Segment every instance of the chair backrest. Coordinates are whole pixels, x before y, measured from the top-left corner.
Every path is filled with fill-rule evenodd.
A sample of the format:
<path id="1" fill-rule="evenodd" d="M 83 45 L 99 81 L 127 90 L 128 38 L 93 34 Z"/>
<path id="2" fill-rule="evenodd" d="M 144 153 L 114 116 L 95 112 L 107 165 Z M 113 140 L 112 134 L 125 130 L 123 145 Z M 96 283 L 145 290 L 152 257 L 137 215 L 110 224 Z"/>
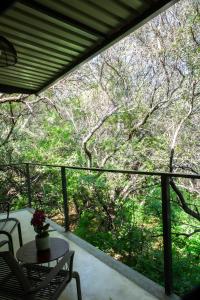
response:
<path id="1" fill-rule="evenodd" d="M 11 299 L 27 299 L 27 295 L 25 298 L 25 294 L 30 290 L 30 285 L 22 270 L 20 266 L 13 256 L 10 252 L 6 251 L 7 252 L 0 252 L 0 298 L 1 300 L 1 295 L 5 295 Z M 30 300 L 34 299 L 35 298 L 29 297 Z"/>
<path id="2" fill-rule="evenodd" d="M 6 217 L 7 219 L 9 217 L 10 207 L 10 206 L 9 202 L 5 201 L 0 201 L 0 213 L 6 213 L 7 214 Z"/>

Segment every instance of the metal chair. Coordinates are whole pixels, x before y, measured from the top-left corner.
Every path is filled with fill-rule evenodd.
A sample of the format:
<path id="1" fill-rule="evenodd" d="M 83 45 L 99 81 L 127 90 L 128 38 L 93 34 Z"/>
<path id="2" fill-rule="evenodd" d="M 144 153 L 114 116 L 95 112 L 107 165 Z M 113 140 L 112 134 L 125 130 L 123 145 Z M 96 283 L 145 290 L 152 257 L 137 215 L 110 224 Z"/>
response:
<path id="1" fill-rule="evenodd" d="M 73 263 L 74 251 L 70 251 L 65 254 L 55 267 L 50 267 L 38 265 L 24 264 L 20 264 L 16 261 L 14 257 L 10 252 L 6 251 L 7 252 L 0 252 L 0 299 L 7 300 L 52 300 L 56 300 L 73 277 L 76 279 L 76 283 L 77 289 L 78 300 L 82 300 L 79 274 L 73 271 Z M 66 263 L 68 267 L 66 271 L 62 269 Z"/>
<path id="2" fill-rule="evenodd" d="M 10 251 L 14 254 L 14 250 L 13 243 L 12 234 L 17 226 L 18 232 L 19 243 L 20 247 L 23 245 L 22 238 L 20 222 L 15 218 L 10 218 L 9 215 L 10 210 L 10 206 L 9 202 L 5 201 L 6 202 L 0 202 L 0 213 L 6 213 L 6 218 L 0 219 L 0 236 L 3 236 L 3 240 L 1 241 L 0 242 L 0 247 L 5 246 L 3 245 L 8 244 L 9 250 Z"/>

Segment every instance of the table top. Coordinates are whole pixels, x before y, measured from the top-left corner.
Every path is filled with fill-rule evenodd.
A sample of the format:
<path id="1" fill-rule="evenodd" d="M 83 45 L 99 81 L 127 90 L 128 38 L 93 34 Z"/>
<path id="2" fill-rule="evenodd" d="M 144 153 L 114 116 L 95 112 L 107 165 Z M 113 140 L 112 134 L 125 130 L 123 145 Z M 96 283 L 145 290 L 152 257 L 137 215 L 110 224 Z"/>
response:
<path id="1" fill-rule="evenodd" d="M 34 240 L 25 244 L 20 248 L 18 250 L 16 254 L 17 260 L 23 262 L 23 263 L 38 264 L 50 262 L 64 256 L 65 253 L 69 251 L 69 244 L 66 240 L 59 238 L 50 238 L 50 249 L 42 251 L 38 251 L 36 248 L 36 244 Z"/>

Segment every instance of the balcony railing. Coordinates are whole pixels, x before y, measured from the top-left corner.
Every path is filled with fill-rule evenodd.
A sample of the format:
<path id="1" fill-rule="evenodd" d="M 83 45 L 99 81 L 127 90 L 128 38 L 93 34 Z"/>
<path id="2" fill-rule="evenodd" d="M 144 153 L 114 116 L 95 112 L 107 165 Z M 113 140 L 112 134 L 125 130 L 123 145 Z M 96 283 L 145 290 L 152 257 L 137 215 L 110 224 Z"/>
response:
<path id="1" fill-rule="evenodd" d="M 38 167 L 56 168 L 59 172 L 63 203 L 64 225 L 66 231 L 68 231 L 70 226 L 69 213 L 68 185 L 68 177 L 67 172 L 72 170 L 76 172 L 78 171 L 102 173 L 120 174 L 131 175 L 144 176 L 148 178 L 154 177 L 159 183 L 161 188 L 162 226 L 163 252 L 164 272 L 164 284 L 166 296 L 172 294 L 173 290 L 173 279 L 172 256 L 172 245 L 171 222 L 171 212 L 170 189 L 170 184 L 171 180 L 177 178 L 190 179 L 195 180 L 200 179 L 200 175 L 190 174 L 167 173 L 163 172 L 149 172 L 129 170 L 115 170 L 107 169 L 89 168 L 69 166 L 56 165 L 46 164 L 26 163 L 21 164 L 1 165 L 0 166 L 1 171 L 5 168 L 15 168 L 19 167 L 19 165 L 24 167 L 24 171 L 25 179 L 23 183 L 26 187 L 26 191 L 28 199 L 27 205 L 32 208 L 33 200 L 33 180 L 31 172 L 31 167 L 37 168 Z"/>

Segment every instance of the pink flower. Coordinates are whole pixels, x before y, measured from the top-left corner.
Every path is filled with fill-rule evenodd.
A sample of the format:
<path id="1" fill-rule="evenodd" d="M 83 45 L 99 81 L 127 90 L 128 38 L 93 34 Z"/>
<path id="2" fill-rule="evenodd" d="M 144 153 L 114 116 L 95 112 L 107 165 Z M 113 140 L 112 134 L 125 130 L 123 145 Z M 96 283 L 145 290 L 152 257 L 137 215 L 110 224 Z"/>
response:
<path id="1" fill-rule="evenodd" d="M 33 215 L 32 219 L 31 220 L 31 225 L 33 225 L 35 231 L 40 237 L 49 235 L 48 234 L 48 232 L 49 224 L 45 224 L 45 221 L 46 217 L 44 211 L 40 210 L 36 210 Z"/>
<path id="2" fill-rule="evenodd" d="M 40 227 L 42 227 L 44 222 L 45 222 L 45 216 L 44 211 L 40 210 L 36 210 L 33 215 L 33 217 L 31 221 L 31 223 L 35 228 L 35 226 Z"/>

